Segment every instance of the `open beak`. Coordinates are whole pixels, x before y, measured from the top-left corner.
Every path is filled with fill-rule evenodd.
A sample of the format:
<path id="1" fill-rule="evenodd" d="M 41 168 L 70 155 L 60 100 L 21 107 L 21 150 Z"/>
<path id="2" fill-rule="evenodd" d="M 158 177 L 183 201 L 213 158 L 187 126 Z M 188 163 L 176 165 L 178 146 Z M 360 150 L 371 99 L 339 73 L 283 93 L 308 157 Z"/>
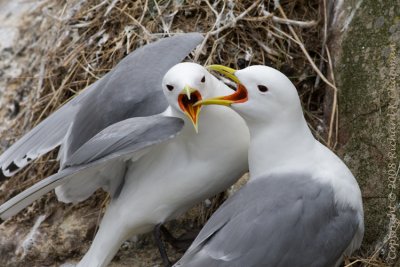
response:
<path id="1" fill-rule="evenodd" d="M 238 85 L 237 90 L 233 94 L 225 96 L 216 97 L 198 101 L 194 106 L 201 105 L 213 105 L 211 104 L 230 106 L 231 104 L 247 102 L 248 98 L 248 94 L 247 90 L 237 77 L 235 75 L 236 70 L 225 66 L 219 65 L 211 65 L 207 67 L 207 68 L 218 72 L 233 81 Z"/>
<path id="2" fill-rule="evenodd" d="M 178 97 L 178 102 L 181 109 L 191 121 L 192 122 L 196 132 L 198 132 L 198 121 L 199 115 L 201 108 L 202 104 L 194 105 L 194 104 L 202 100 L 202 98 L 200 92 L 195 89 L 188 86 L 185 86 L 183 90 L 180 93 Z"/>

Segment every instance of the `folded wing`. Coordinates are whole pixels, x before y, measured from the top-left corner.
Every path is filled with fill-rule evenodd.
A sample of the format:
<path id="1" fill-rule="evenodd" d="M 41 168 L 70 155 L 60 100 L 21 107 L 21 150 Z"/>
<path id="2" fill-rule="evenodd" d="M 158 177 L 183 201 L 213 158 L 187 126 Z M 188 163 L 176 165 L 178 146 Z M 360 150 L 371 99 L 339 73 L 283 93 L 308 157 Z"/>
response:
<path id="1" fill-rule="evenodd" d="M 176 136 L 182 128 L 184 124 L 183 120 L 178 118 L 155 115 L 155 116 L 131 118 L 114 124 L 103 130 L 84 144 L 70 157 L 66 168 L 62 170 L 58 173 L 40 181 L 31 187 L 19 194 L 0 206 L 0 218 L 4 220 L 14 215 L 40 197 L 55 188 L 61 185 L 59 193 L 67 202 L 74 201 L 79 201 L 87 198 L 95 190 L 100 187 L 104 187 L 109 188 L 112 194 L 123 184 L 127 160 L 137 159 L 146 153 L 147 149 Z M 71 183 L 72 191 L 68 183 Z"/>
<path id="2" fill-rule="evenodd" d="M 136 50 L 125 58 L 105 76 L 93 84 L 34 128 L 4 152 L 0 157 L 0 176 L 11 176 L 34 159 L 61 145 L 60 158 L 62 168 L 70 156 L 92 137 L 107 127 L 117 122 L 131 117 L 148 116 L 160 113 L 168 106 L 162 92 L 161 83 L 164 74 L 174 65 L 182 61 L 203 39 L 202 35 L 198 33 L 189 33 L 166 38 L 145 46 Z"/>
<path id="3" fill-rule="evenodd" d="M 332 189 L 327 185 L 318 184 L 305 174 L 290 174 L 273 176 L 252 181 L 231 198 L 227 200 L 205 225 L 192 245 L 181 259 L 175 266 L 196 267 L 204 266 L 211 267 L 238 267 L 245 266 L 249 267 L 264 266 L 287 267 L 293 266 L 302 267 L 313 267 L 334 266 L 353 239 L 360 223 L 360 219 L 355 210 L 350 207 L 340 207 L 336 205 Z"/>

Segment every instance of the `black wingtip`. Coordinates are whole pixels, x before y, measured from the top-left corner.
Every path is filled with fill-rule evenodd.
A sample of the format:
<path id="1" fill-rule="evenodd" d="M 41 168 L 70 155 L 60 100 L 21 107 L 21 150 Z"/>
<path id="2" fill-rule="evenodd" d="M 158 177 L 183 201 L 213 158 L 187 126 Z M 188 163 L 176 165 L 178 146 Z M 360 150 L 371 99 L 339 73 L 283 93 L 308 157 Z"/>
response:
<path id="1" fill-rule="evenodd" d="M 12 161 L 6 169 L 7 170 L 11 173 L 12 173 L 19 169 L 19 167 L 13 162 Z"/>
<path id="2" fill-rule="evenodd" d="M 0 218 L 0 225 L 5 221 Z"/>
<path id="3" fill-rule="evenodd" d="M 20 167 L 19 167 L 13 162 L 11 162 L 7 167 L 5 170 L 10 172 L 11 173 L 12 173 L 20 169 Z M 2 170 L 1 168 L 0 171 L 0 182 L 2 182 L 7 179 L 10 177 L 8 176 L 6 176 Z M 26 159 L 29 161 L 30 159 L 31 158 Z"/>

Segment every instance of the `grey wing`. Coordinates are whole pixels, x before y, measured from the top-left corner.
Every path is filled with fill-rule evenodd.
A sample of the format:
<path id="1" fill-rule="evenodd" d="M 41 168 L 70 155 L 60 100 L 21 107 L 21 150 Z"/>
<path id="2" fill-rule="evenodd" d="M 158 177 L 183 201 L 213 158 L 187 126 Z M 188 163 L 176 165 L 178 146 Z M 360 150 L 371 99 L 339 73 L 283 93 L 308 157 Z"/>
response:
<path id="1" fill-rule="evenodd" d="M 252 181 L 226 202 L 210 219 L 203 228 L 194 242 L 176 266 L 195 267 L 205 266 L 210 267 L 259 267 L 263 266 L 286 267 L 319 267 L 334 266 L 351 242 L 358 228 L 362 224 L 356 211 L 348 207 L 340 207 L 336 206 L 332 190 L 329 186 L 318 184 L 306 175 L 294 175 L 283 177 L 271 177 Z"/>
<path id="2" fill-rule="evenodd" d="M 166 117 L 158 115 L 143 118 L 141 117 L 128 119 L 117 123 L 105 129 L 92 138 L 70 157 L 69 166 L 58 173 L 40 181 L 31 187 L 19 194 L 0 206 L 0 219 L 6 219 L 14 215 L 40 197 L 58 186 L 62 186 L 74 180 L 81 181 L 80 187 L 81 192 L 76 192 L 77 196 L 82 196 L 89 191 L 103 186 L 101 179 L 97 179 L 99 174 L 109 174 L 113 180 L 123 183 L 127 159 L 140 157 L 146 149 L 150 147 L 172 138 L 178 134 L 185 123 L 180 118 L 170 117 Z M 118 184 L 113 188 L 118 188 Z"/>
<path id="3" fill-rule="evenodd" d="M 161 81 L 164 74 L 174 65 L 182 61 L 202 40 L 202 35 L 198 33 L 188 33 L 165 38 L 136 50 L 125 58 L 114 68 L 101 79 L 97 81 L 34 128 L 4 152 L 0 157 L 0 178 L 11 176 L 34 159 L 61 145 L 60 157 L 62 167 L 69 156 L 88 140 L 103 129 L 117 122 L 131 117 L 156 115 L 168 107 L 161 88 Z"/>
<path id="4" fill-rule="evenodd" d="M 106 127 L 118 121 L 132 117 L 147 116 L 157 114 L 165 110 L 168 105 L 161 87 L 163 77 L 170 68 L 184 59 L 203 39 L 202 35 L 198 33 L 189 33 L 163 39 L 155 43 L 144 46 L 131 55 L 122 60 L 98 85 L 91 95 L 80 108 L 71 130 L 71 132 L 66 141 L 64 155 L 61 165 L 71 155 L 84 143 L 97 133 Z"/>
<path id="5" fill-rule="evenodd" d="M 116 123 L 103 130 L 84 144 L 73 154 L 71 156 L 66 163 L 66 166 L 72 166 L 86 164 L 103 158 L 109 155 L 121 154 L 125 153 L 125 150 L 130 150 L 134 147 L 141 146 L 147 146 L 149 142 L 153 144 L 174 136 L 180 131 L 183 126 L 183 120 L 176 117 L 168 117 L 161 115 L 155 115 L 147 117 L 139 117 L 127 119 Z"/>
<path id="6" fill-rule="evenodd" d="M 25 166 L 32 160 L 50 151 L 61 144 L 71 124 L 72 120 L 76 113 L 79 100 L 83 99 L 87 93 L 80 95 L 59 109 L 38 125 L 22 137 L 2 154 L 0 156 L 0 179 L 14 175 L 18 171 Z"/>

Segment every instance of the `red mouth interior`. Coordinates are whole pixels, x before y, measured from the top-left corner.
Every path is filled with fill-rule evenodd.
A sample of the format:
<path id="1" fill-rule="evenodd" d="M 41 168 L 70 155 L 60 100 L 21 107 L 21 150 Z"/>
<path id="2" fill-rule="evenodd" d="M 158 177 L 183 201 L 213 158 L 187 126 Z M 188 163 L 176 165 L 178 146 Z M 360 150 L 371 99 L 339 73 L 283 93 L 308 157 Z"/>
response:
<path id="1" fill-rule="evenodd" d="M 223 97 L 223 100 L 229 100 L 234 102 L 235 103 L 242 103 L 247 101 L 248 99 L 248 93 L 246 88 L 242 84 L 238 84 L 238 86 L 237 90 L 233 94 Z"/>
<path id="2" fill-rule="evenodd" d="M 178 97 L 178 102 L 180 107 L 182 111 L 188 114 L 195 123 L 197 120 L 197 113 L 198 111 L 201 107 L 201 105 L 193 106 L 196 103 L 201 100 L 202 100 L 201 94 L 197 91 L 190 93 L 190 99 L 188 98 L 186 94 L 180 94 Z"/>

